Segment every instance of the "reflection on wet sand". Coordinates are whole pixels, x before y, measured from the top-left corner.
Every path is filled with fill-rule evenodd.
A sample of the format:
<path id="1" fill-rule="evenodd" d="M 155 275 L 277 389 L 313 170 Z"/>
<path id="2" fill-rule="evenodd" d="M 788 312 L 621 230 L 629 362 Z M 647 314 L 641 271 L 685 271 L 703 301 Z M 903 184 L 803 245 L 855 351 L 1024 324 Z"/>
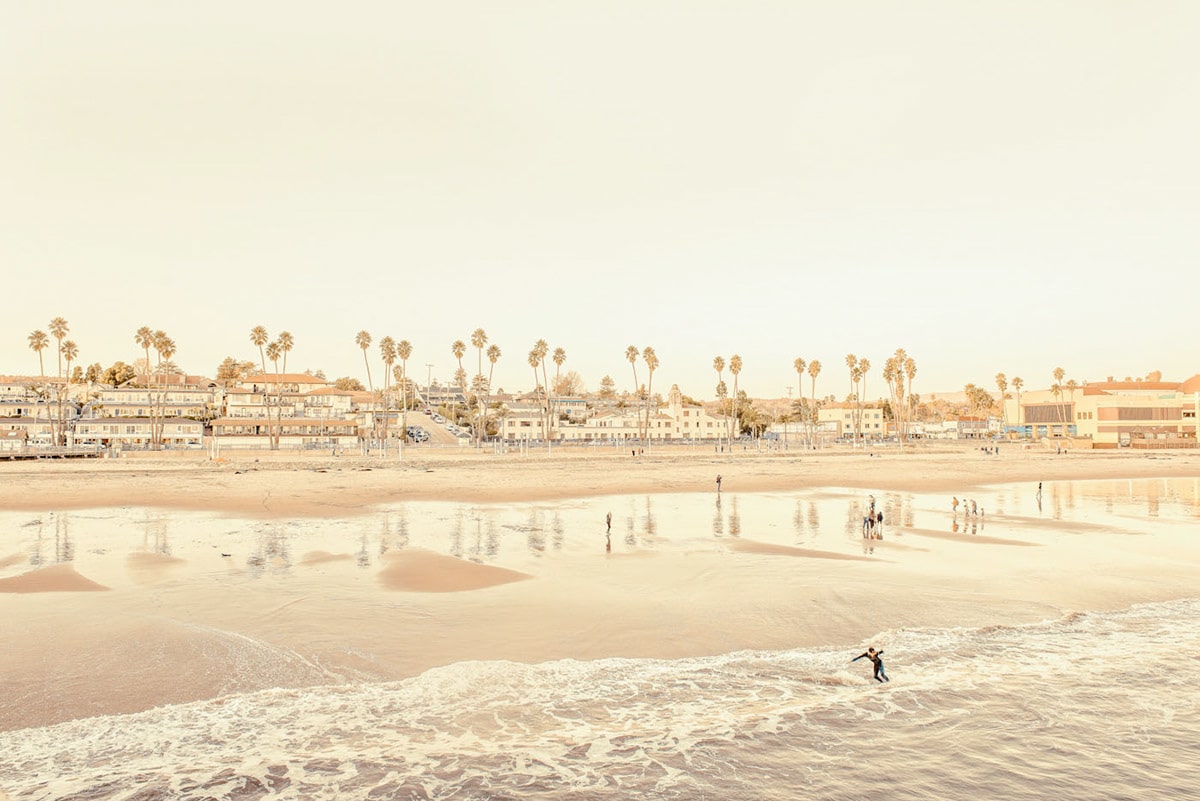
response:
<path id="1" fill-rule="evenodd" d="M 331 553 L 327 551 L 312 551 L 305 554 L 300 561 L 301 565 L 308 566 L 324 564 L 334 562 L 351 561 L 355 558 L 349 553 Z"/>
<path id="2" fill-rule="evenodd" d="M 878 560 L 867 559 L 856 555 L 767 543 L 742 539 L 730 542 L 730 547 L 737 552 L 755 554 L 800 557 L 819 559 L 824 559 L 873 562 Z"/>

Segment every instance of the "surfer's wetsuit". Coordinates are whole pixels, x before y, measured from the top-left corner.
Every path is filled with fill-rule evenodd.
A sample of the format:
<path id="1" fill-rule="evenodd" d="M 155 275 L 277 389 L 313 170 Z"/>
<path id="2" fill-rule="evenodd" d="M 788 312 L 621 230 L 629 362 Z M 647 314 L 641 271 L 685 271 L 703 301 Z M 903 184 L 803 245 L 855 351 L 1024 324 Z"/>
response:
<path id="1" fill-rule="evenodd" d="M 853 662 L 863 658 L 867 658 L 873 663 L 874 671 L 874 678 L 881 683 L 890 680 L 885 674 L 883 661 L 881 657 L 883 650 L 875 652 L 865 652 L 851 660 Z"/>

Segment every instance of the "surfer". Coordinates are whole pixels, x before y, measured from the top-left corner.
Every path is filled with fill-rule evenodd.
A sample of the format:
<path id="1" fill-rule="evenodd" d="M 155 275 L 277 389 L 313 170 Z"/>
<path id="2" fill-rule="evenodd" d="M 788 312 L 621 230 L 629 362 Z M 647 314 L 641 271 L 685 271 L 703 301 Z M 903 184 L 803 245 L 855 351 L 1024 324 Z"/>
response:
<path id="1" fill-rule="evenodd" d="M 874 678 L 881 683 L 891 680 L 886 675 L 882 658 L 881 658 L 883 651 L 876 651 L 873 647 L 869 647 L 867 651 L 851 660 L 853 662 L 863 658 L 867 658 L 873 663 L 874 671 Z"/>

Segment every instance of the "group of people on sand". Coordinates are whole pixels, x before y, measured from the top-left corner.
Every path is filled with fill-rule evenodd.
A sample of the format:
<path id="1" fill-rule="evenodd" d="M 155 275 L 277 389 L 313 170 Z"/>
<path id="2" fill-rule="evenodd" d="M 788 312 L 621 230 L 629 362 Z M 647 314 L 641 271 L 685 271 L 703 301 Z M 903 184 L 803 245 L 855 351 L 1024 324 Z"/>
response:
<path id="1" fill-rule="evenodd" d="M 964 498 L 961 503 L 963 507 L 965 517 L 984 517 L 984 512 L 983 508 L 978 506 L 975 500 L 969 500 Z M 951 503 L 952 509 L 952 516 L 956 517 L 960 503 L 958 498 L 954 496 Z"/>
<path id="2" fill-rule="evenodd" d="M 870 539 L 882 539 L 882 532 L 884 519 L 882 511 L 876 510 L 876 502 L 873 495 L 868 498 L 868 509 L 867 513 L 863 518 L 863 537 Z"/>

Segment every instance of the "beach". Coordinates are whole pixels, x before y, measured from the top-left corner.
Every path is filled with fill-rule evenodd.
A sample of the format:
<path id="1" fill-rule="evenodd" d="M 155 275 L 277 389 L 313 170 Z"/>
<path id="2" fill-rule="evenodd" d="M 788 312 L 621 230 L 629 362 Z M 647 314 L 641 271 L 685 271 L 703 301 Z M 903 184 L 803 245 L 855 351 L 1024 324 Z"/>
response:
<path id="1" fill-rule="evenodd" d="M 1194 598 L 1200 548 L 1188 534 L 1195 522 L 1200 456 L 1186 452 L 1050 452 L 1004 445 L 997 456 L 963 445 L 814 453 L 701 453 L 683 448 L 633 457 L 626 452 L 510 455 L 410 450 L 402 460 L 259 453 L 214 462 L 197 453 L 90 461 L 0 465 L 0 588 L 3 704 L 0 730 L 50 731 L 71 721 L 110 721 L 279 692 L 357 692 L 484 665 L 606 664 L 614 659 L 695 669 L 695 660 L 728 659 L 732 654 L 853 651 L 872 639 L 917 631 L 988 631 Z M 872 502 L 887 515 L 881 539 L 862 537 L 858 521 Z M 952 514 L 951 497 L 987 505 L 984 516 Z"/>

